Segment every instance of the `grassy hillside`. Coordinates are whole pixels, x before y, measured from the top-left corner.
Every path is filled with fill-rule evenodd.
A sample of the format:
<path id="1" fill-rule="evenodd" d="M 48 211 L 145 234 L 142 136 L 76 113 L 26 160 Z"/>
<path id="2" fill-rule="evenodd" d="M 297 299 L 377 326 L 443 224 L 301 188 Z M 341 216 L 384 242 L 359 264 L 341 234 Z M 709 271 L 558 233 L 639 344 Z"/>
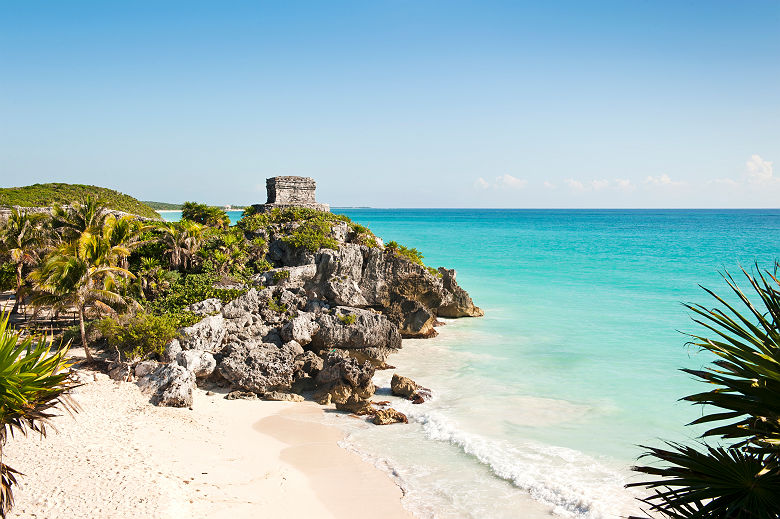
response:
<path id="1" fill-rule="evenodd" d="M 158 214 L 149 206 L 130 196 L 117 191 L 101 187 L 87 185 L 58 183 L 47 183 L 20 187 L 0 188 L 0 206 L 44 207 L 53 205 L 54 203 L 65 204 L 84 199 L 87 195 L 91 195 L 101 200 L 109 208 L 151 218 L 159 218 Z"/>

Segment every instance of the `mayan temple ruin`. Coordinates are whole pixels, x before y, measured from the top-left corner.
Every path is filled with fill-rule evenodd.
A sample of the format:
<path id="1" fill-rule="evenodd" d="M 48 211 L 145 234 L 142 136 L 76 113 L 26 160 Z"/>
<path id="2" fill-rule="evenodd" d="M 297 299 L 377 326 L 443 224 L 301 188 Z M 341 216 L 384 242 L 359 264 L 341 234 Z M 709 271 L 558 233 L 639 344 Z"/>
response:
<path id="1" fill-rule="evenodd" d="M 288 176 L 278 176 L 266 179 L 267 197 L 267 202 L 264 204 L 257 204 L 253 206 L 257 210 L 265 212 L 276 208 L 283 209 L 293 207 L 302 207 L 326 212 L 330 210 L 329 205 L 317 202 L 315 197 L 316 183 L 313 179 L 308 177 Z"/>

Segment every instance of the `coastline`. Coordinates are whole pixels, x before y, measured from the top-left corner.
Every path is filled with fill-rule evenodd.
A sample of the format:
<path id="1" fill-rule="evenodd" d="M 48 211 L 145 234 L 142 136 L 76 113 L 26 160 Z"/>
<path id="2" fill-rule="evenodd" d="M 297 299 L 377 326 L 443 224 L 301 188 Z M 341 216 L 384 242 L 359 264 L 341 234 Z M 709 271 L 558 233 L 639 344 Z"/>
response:
<path id="1" fill-rule="evenodd" d="M 50 519 L 99 516 L 104 518 L 143 517 L 185 518 L 195 515 L 231 519 L 256 517 L 259 509 L 268 517 L 363 517 L 367 509 L 381 510 L 383 518 L 413 518 L 401 505 L 402 490 L 387 475 L 337 444 L 345 435 L 336 428 L 321 423 L 323 412 L 317 404 L 242 400 L 225 401 L 223 394 L 196 389 L 193 410 L 152 406 L 134 383 L 118 383 L 99 373 L 81 372 L 84 383 L 73 395 L 82 410 L 73 417 L 65 415 L 55 419 L 44 440 L 35 435 L 10 438 L 4 451 L 5 461 L 23 473 L 16 494 L 16 506 L 9 517 L 45 517 Z M 349 489 L 348 500 L 343 489 Z"/>

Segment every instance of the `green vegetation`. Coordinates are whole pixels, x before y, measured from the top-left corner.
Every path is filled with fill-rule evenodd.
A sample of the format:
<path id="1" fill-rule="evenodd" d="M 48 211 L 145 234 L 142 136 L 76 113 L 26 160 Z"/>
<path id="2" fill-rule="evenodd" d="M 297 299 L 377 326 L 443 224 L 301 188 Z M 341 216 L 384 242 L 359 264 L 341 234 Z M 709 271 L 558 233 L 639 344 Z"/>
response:
<path id="1" fill-rule="evenodd" d="M 193 324 L 202 318 L 191 314 L 189 319 L 182 320 L 181 315 L 170 314 L 156 315 L 145 313 L 139 313 L 135 315 L 117 318 L 108 317 L 101 319 L 95 323 L 95 327 L 107 342 L 109 346 L 128 359 L 137 359 L 144 358 L 150 355 L 161 356 L 164 352 L 165 346 L 176 337 L 179 328 Z"/>
<path id="2" fill-rule="evenodd" d="M 11 331 L 8 327 L 8 315 L 1 315 L 0 320 L 0 517 L 5 518 L 14 504 L 13 486 L 17 484 L 19 473 L 3 462 L 3 448 L 8 437 L 15 432 L 25 434 L 29 431 L 45 436 L 50 419 L 54 416 L 53 411 L 58 407 L 73 411 L 77 410 L 68 398 L 67 392 L 76 385 L 71 377 L 66 359 L 67 345 L 61 345 L 53 351 L 44 337 L 22 337 L 20 333 Z"/>
<path id="3" fill-rule="evenodd" d="M 0 188 L 0 206 L 41 207 L 50 207 L 56 204 L 64 205 L 76 200 L 83 200 L 90 196 L 100 201 L 101 204 L 113 210 L 117 210 L 152 219 L 160 219 L 159 215 L 149 206 L 128 195 L 110 189 L 94 186 L 77 184 L 55 183 L 37 184 L 22 187 Z"/>
<path id="4" fill-rule="evenodd" d="M 339 321 L 344 324 L 348 326 L 353 324 L 356 322 L 357 316 L 353 314 L 339 314 L 338 317 Z"/>
<path id="5" fill-rule="evenodd" d="M 280 313 L 286 313 L 288 309 L 287 305 L 282 303 L 277 296 L 269 301 L 269 308 L 273 311 Z"/>
<path id="6" fill-rule="evenodd" d="M 273 279 L 274 283 L 278 283 L 284 280 L 288 280 L 290 277 L 290 271 L 288 270 L 280 270 L 273 273 Z"/>
<path id="7" fill-rule="evenodd" d="M 423 260 L 424 256 L 415 248 L 408 248 L 393 241 L 391 241 L 386 244 L 386 250 L 398 256 L 403 257 L 419 265 L 424 265 Z"/>
<path id="8" fill-rule="evenodd" d="M 211 206 L 187 201 L 182 206 L 182 219 L 187 220 L 212 227 L 216 227 L 221 229 L 225 229 L 229 226 L 230 222 L 229 218 L 224 210 L 218 207 Z"/>
<path id="9" fill-rule="evenodd" d="M 702 407 L 703 415 L 690 424 L 707 424 L 708 428 L 702 438 L 718 438 L 728 446 L 711 446 L 705 443 L 695 447 L 668 442 L 664 448 L 647 447 L 645 456 L 662 464 L 636 467 L 633 469 L 653 478 L 629 486 L 647 488 L 653 494 L 642 500 L 652 511 L 673 519 L 710 517 L 744 519 L 777 517 L 780 512 L 780 283 L 776 276 L 779 265 L 775 264 L 775 273 L 757 271 L 757 276 L 742 270 L 756 298 L 752 302 L 729 274 L 723 276 L 740 305 L 733 305 L 710 290 L 705 289 L 720 305 L 712 309 L 696 304 L 685 305 L 693 314 L 693 320 L 705 329 L 708 336 L 693 334 L 691 344 L 715 356 L 712 366 L 702 369 L 683 369 L 686 373 L 707 384 L 708 390 L 683 398 Z"/>

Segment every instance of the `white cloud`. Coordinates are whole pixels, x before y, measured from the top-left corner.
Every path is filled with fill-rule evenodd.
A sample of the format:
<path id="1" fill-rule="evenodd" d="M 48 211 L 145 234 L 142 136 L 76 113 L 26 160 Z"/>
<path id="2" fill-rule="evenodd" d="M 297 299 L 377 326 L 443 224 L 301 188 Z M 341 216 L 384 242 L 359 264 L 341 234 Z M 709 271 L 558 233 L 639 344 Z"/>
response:
<path id="1" fill-rule="evenodd" d="M 555 184 L 545 180 L 543 184 L 545 188 L 550 189 L 556 189 L 557 187 Z"/>
<path id="2" fill-rule="evenodd" d="M 632 191 L 636 188 L 629 179 L 623 179 L 617 178 L 619 179 L 615 179 L 615 186 L 618 190 L 627 191 Z"/>
<path id="3" fill-rule="evenodd" d="M 602 180 L 604 179 L 600 180 L 593 180 L 590 184 L 593 190 L 597 190 L 596 191 L 608 188 L 610 186 L 610 182 L 607 180 Z"/>
<path id="4" fill-rule="evenodd" d="M 721 185 L 729 187 L 735 187 L 740 185 L 740 183 L 730 178 L 717 178 L 713 180 L 708 182 L 710 184 L 714 184 Z"/>
<path id="5" fill-rule="evenodd" d="M 582 181 L 571 178 L 564 181 L 571 190 L 580 192 L 589 191 L 600 191 L 608 188 L 612 185 L 610 181 L 605 179 L 596 179 L 588 181 Z"/>
<path id="6" fill-rule="evenodd" d="M 650 176 L 646 177 L 644 183 L 648 185 L 662 187 L 676 187 L 684 185 L 684 182 L 678 181 L 673 181 L 668 174 L 663 174 L 658 176 Z"/>
<path id="7" fill-rule="evenodd" d="M 523 189 L 527 184 L 527 180 L 518 178 L 508 174 L 504 174 L 495 178 L 494 182 L 488 182 L 483 177 L 479 177 L 474 184 L 475 187 L 481 189 L 501 189 L 505 188 L 516 189 Z"/>
<path id="8" fill-rule="evenodd" d="M 748 182 L 752 184 L 772 184 L 778 182 L 778 178 L 773 176 L 773 162 L 762 159 L 759 155 L 755 154 L 754 153 L 746 163 L 746 172 L 745 174 Z"/>
<path id="9" fill-rule="evenodd" d="M 580 181 L 573 179 L 570 178 L 565 180 L 566 185 L 571 189 L 577 191 L 583 191 L 586 189 L 584 184 Z"/>

